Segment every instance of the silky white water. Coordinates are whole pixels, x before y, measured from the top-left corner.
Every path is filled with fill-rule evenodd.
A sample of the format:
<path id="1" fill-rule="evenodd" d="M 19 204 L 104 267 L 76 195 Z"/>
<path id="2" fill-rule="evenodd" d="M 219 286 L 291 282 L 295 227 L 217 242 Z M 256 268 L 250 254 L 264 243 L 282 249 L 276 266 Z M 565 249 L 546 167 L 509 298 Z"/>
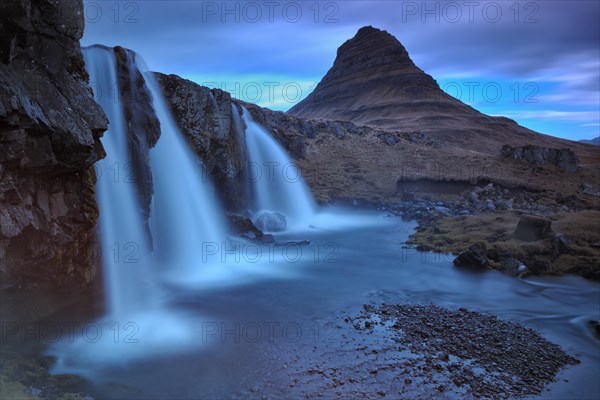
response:
<path id="1" fill-rule="evenodd" d="M 253 120 L 249 112 L 244 107 L 243 112 L 243 119 L 246 124 L 246 143 L 248 151 L 250 180 L 253 186 L 254 204 L 254 212 L 264 211 L 281 213 L 286 217 L 289 229 L 307 227 L 315 216 L 316 205 L 308 187 L 304 180 L 300 171 L 281 145 L 260 125 Z"/>
<path id="2" fill-rule="evenodd" d="M 370 216 L 340 208 L 330 207 L 324 208 L 318 207 L 299 168 L 293 161 L 279 142 L 275 140 L 265 128 L 253 120 L 247 109 L 243 108 L 243 119 L 246 124 L 246 134 L 245 138 L 248 154 L 248 174 L 252 189 L 252 201 L 255 218 L 263 212 L 280 213 L 285 216 L 287 223 L 286 231 L 296 233 L 301 235 L 307 231 L 316 229 L 320 231 L 335 231 L 376 224 Z"/>
<path id="3" fill-rule="evenodd" d="M 200 162 L 180 133 L 166 104 L 159 86 L 151 73 L 144 73 L 148 70 L 142 66 L 147 86 L 152 94 L 154 108 L 161 125 L 161 136 L 155 147 L 150 152 L 154 186 L 154 193 L 150 223 L 156 257 L 160 264 L 166 266 L 176 274 L 196 274 L 206 267 L 202 261 L 202 249 L 215 244 L 221 245 L 227 239 L 223 211 L 218 203 L 212 186 Z"/>
<path id="4" fill-rule="evenodd" d="M 66 338 L 50 347 L 48 354 L 57 358 L 52 373 L 74 373 L 90 376 L 93 371 L 137 359 L 186 350 L 198 344 L 195 334 L 200 322 L 186 313 L 174 309 L 166 303 L 161 285 L 167 275 L 184 277 L 201 272 L 204 267 L 202 253 L 204 243 L 223 243 L 227 237 L 221 211 L 199 162 L 188 147 L 174 123 L 155 80 L 142 61 L 137 59 L 129 64 L 131 78 L 135 79 L 135 67 L 145 76 L 147 87 L 152 96 L 154 109 L 161 126 L 161 137 L 150 153 L 154 188 L 150 221 L 152 244 L 148 243 L 135 184 L 127 172 L 131 170 L 123 106 L 118 97 L 117 66 L 113 50 L 102 46 L 93 46 L 83 51 L 95 96 L 109 119 L 109 128 L 101 140 L 108 156 L 98 163 L 97 197 L 100 210 L 99 228 L 103 257 L 107 311 L 104 316 L 73 337 Z"/>
<path id="5" fill-rule="evenodd" d="M 148 236 L 146 231 L 132 171 L 123 105 L 118 98 L 119 81 L 113 49 L 95 45 L 83 51 L 95 96 L 107 115 L 110 127 L 101 139 L 108 156 L 98 163 L 97 195 L 100 212 L 99 227 L 103 256 L 107 310 L 104 316 L 73 336 L 52 345 L 47 353 L 57 358 L 52 373 L 73 373 L 97 379 L 97 373 L 118 364 L 188 351 L 202 344 L 196 335 L 205 322 L 202 317 L 169 304 L 175 289 L 184 286 L 190 289 L 213 288 L 238 284 L 261 278 L 288 278 L 297 275 L 296 267 L 313 259 L 317 248 L 279 247 L 229 239 L 221 209 L 203 167 L 179 131 L 164 100 L 158 84 L 141 59 L 131 53 L 128 59 L 129 80 L 137 80 L 137 71 L 143 74 L 161 130 L 160 138 L 150 153 L 153 189 Z M 256 211 L 264 210 L 283 213 L 288 221 L 288 231 L 307 229 L 318 214 L 311 195 L 297 168 L 280 145 L 244 111 L 248 156 L 258 175 L 251 175 L 252 191 L 256 197 Z M 234 124 L 240 140 L 243 136 L 242 124 L 234 107 Z M 358 222 L 358 214 L 351 219 Z"/>
<path id="6" fill-rule="evenodd" d="M 108 313 L 116 319 L 122 319 L 143 307 L 151 306 L 157 302 L 159 289 L 153 284 L 155 279 L 149 258 L 150 248 L 143 226 L 135 184 L 130 175 L 130 164 L 122 105 L 116 99 L 117 68 L 113 49 L 96 46 L 84 50 L 84 55 L 96 101 L 101 105 L 110 122 L 109 127 L 101 140 L 107 156 L 96 164 L 97 180 L 97 199 L 100 210 L 99 230 L 102 249 L 103 273 L 105 278 L 106 298 Z"/>

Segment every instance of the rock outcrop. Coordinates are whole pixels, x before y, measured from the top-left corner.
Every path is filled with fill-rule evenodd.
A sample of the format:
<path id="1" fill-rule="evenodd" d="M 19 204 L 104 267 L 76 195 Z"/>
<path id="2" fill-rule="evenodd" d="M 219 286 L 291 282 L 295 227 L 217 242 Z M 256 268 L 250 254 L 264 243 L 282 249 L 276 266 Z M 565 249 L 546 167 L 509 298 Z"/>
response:
<path id="1" fill-rule="evenodd" d="M 183 133 L 194 150 L 203 162 L 208 176 L 216 186 L 226 208 L 230 210 L 239 210 L 245 207 L 243 190 L 245 169 L 246 165 L 245 134 L 240 127 L 236 127 L 234 111 L 240 115 L 241 110 L 234 106 L 230 93 L 217 89 L 210 89 L 174 75 L 155 74 L 175 119 Z"/>
<path id="2" fill-rule="evenodd" d="M 554 165 L 568 172 L 576 172 L 579 165 L 579 160 L 573 151 L 565 148 L 563 149 L 547 148 L 535 145 L 530 145 L 513 147 L 509 145 L 502 146 L 501 154 L 506 157 L 511 157 L 517 160 L 524 160 L 534 164 L 547 164 Z"/>
<path id="3" fill-rule="evenodd" d="M 236 102 L 248 109 L 254 120 L 263 126 L 273 134 L 291 156 L 297 160 L 305 159 L 306 155 L 307 139 L 316 139 L 318 134 L 323 135 L 332 136 L 341 141 L 349 135 L 356 135 L 360 136 L 368 133 L 372 133 L 378 135 L 392 135 L 391 133 L 377 128 L 357 125 L 351 122 L 345 121 L 317 120 L 298 117 L 279 111 L 275 111 L 252 104 L 236 100 Z M 400 132 L 398 135 L 393 135 L 395 139 L 401 136 Z"/>
<path id="4" fill-rule="evenodd" d="M 514 233 L 515 238 L 524 241 L 530 241 L 541 240 L 551 233 L 551 221 L 545 218 L 529 215 L 523 215 L 519 220 Z"/>
<path id="5" fill-rule="evenodd" d="M 69 1 L 51 1 L 23 0 L 0 2 L 0 278 L 3 287 L 43 285 L 54 286 L 69 283 L 70 289 L 89 282 L 93 276 L 98 254 L 94 241 L 94 230 L 98 212 L 95 200 L 95 176 L 93 163 L 105 155 L 99 139 L 107 127 L 106 117 L 94 100 L 86 81 L 88 77 L 79 45 L 84 28 L 83 5 L 81 0 Z"/>
<path id="6" fill-rule="evenodd" d="M 379 128 L 357 125 L 351 122 L 314 120 L 296 117 L 279 111 L 274 111 L 231 98 L 230 93 L 217 89 L 210 89 L 174 75 L 155 74 L 175 119 L 186 138 L 205 166 L 208 176 L 216 186 L 227 210 L 239 211 L 247 207 L 245 186 L 248 165 L 245 141 L 245 125 L 243 121 L 235 121 L 241 114 L 241 107 L 245 107 L 250 113 L 253 119 L 266 128 L 283 146 L 295 160 L 305 160 L 308 141 L 317 139 L 317 135 L 329 136 L 341 141 L 349 135 L 358 136 L 369 134 L 380 135 L 389 133 Z M 398 133 L 397 137 L 407 141 L 405 134 Z"/>
<path id="7" fill-rule="evenodd" d="M 467 250 L 460 253 L 453 261 L 453 265 L 460 267 L 470 267 L 483 268 L 488 265 L 488 261 L 486 253 L 486 247 L 484 243 L 479 243 L 471 246 Z"/>
<path id="8" fill-rule="evenodd" d="M 152 172 L 150 162 L 150 149 L 156 145 L 161 133 L 160 124 L 153 107 L 151 94 L 147 89 L 145 79 L 135 65 L 136 52 L 120 47 L 114 47 L 114 53 L 116 58 L 117 74 L 119 89 L 119 99 L 124 111 L 125 122 L 133 179 L 138 193 L 142 214 L 146 223 L 149 219 L 153 190 Z M 146 232 L 150 231 L 146 225 Z"/>
<path id="9" fill-rule="evenodd" d="M 311 94 L 290 109 L 288 113 L 299 117 L 349 121 L 359 124 L 377 126 L 385 129 L 419 133 L 430 136 L 443 144 L 494 155 L 498 153 L 503 144 L 522 145 L 533 143 L 552 148 L 570 147 L 582 153 L 591 154 L 594 149 L 582 144 L 540 134 L 519 125 L 509 118 L 490 116 L 482 113 L 446 93 L 433 78 L 415 65 L 403 45 L 389 33 L 367 25 L 359 30 L 355 36 L 340 46 L 333 65 Z"/>

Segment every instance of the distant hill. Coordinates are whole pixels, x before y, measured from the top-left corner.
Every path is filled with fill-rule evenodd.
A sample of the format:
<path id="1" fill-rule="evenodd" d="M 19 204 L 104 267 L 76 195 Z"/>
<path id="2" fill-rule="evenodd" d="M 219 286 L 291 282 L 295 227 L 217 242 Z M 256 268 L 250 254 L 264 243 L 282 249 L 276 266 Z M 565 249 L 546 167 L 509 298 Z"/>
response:
<path id="1" fill-rule="evenodd" d="M 313 93 L 290 109 L 289 114 L 306 118 L 348 121 L 363 125 L 369 125 L 400 132 L 417 132 L 433 137 L 442 144 L 489 154 L 498 154 L 504 144 L 519 146 L 530 144 L 552 148 L 570 148 L 584 158 L 591 155 L 590 148 L 571 141 L 541 134 L 521 126 L 509 118 L 489 116 L 478 111 L 444 92 L 433 78 L 415 65 L 404 47 L 392 34 L 367 25 L 359 30 L 355 36 L 340 46 L 334 64 L 317 86 Z"/>
<path id="2" fill-rule="evenodd" d="M 579 142 L 588 144 L 597 145 L 595 146 L 600 146 L 600 137 L 596 137 L 596 138 L 589 140 L 584 139 L 580 140 L 579 141 Z"/>

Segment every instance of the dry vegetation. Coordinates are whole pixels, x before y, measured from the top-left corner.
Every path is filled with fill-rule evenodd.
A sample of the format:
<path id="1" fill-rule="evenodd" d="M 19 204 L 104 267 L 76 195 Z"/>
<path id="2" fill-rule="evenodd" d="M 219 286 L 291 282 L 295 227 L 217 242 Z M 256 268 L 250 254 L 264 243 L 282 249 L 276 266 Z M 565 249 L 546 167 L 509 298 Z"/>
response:
<path id="1" fill-rule="evenodd" d="M 448 218 L 414 235 L 413 242 L 435 251 L 457 253 L 466 249 L 471 244 L 484 241 L 493 253 L 508 253 L 524 262 L 535 262 L 547 265 L 547 269 L 535 273 L 550 274 L 574 273 L 600 280 L 600 197 L 583 193 L 580 188 L 582 184 L 588 184 L 598 189 L 600 185 L 600 149 L 580 153 L 581 167 L 577 173 L 569 173 L 551 165 L 538 165 L 450 146 L 415 143 L 396 133 L 399 141 L 390 147 L 372 132 L 361 135 L 346 135 L 342 140 L 330 134 L 319 133 L 315 139 L 307 139 L 306 158 L 298 162 L 316 198 L 322 202 L 340 199 L 360 199 L 398 204 L 401 200 L 397 192 L 397 182 L 429 180 L 446 187 L 456 185 L 456 193 L 431 193 L 429 197 L 436 199 L 461 198 L 472 189 L 477 181 L 488 181 L 516 192 L 531 193 L 535 202 L 559 209 L 561 205 L 567 205 L 572 212 L 562 212 L 551 216 L 553 231 L 562 233 L 570 242 L 568 251 L 558 254 L 550 238 L 530 243 L 514 240 L 513 235 L 521 211 L 499 211 L 489 214 Z M 500 269 L 499 263 L 491 259 L 491 266 Z"/>
<path id="2" fill-rule="evenodd" d="M 473 244 L 482 242 L 487 244 L 491 268 L 504 269 L 499 260 L 502 254 L 509 254 L 527 264 L 541 263 L 547 264 L 548 270 L 534 272 L 548 274 L 556 274 L 573 273 L 595 279 L 600 279 L 600 211 L 585 211 L 555 214 L 551 216 L 553 232 L 562 233 L 569 243 L 566 249 L 558 249 L 555 241 L 550 237 L 530 242 L 516 240 L 513 234 L 521 213 L 512 211 L 493 213 L 443 219 L 437 224 L 415 233 L 411 238 L 411 242 L 424 248 L 440 252 L 457 254 Z"/>
<path id="3" fill-rule="evenodd" d="M 449 146 L 438 147 L 410 142 L 397 133 L 399 142 L 390 147 L 374 134 L 348 135 L 341 140 L 330 134 L 320 134 L 314 139 L 307 139 L 306 159 L 297 161 L 317 199 L 324 202 L 341 198 L 358 198 L 372 200 L 395 200 L 397 180 L 410 180 L 429 179 L 437 181 L 475 182 L 479 180 L 488 180 L 505 187 L 525 189 L 536 192 L 545 192 L 547 198 L 560 202 L 573 195 L 583 203 L 581 208 L 600 209 L 600 198 L 580 194 L 578 187 L 584 182 L 598 187 L 600 172 L 600 148 L 595 157 L 587 156 L 587 164 L 576 173 L 569 173 L 548 165 L 533 165 L 525 162 Z"/>

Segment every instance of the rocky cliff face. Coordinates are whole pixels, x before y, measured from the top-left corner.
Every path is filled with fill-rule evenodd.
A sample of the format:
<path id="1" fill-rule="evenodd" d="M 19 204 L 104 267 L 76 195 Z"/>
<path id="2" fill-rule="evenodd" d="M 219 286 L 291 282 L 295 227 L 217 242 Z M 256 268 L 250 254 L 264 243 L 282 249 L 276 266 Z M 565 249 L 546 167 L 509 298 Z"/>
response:
<path id="1" fill-rule="evenodd" d="M 541 165 L 546 164 L 555 165 L 561 169 L 568 172 L 576 172 L 580 163 L 574 152 L 569 149 L 561 149 L 547 148 L 533 145 L 529 145 L 520 147 L 512 147 L 506 144 L 502 149 L 502 155 L 513 158 L 517 160 L 525 160 L 531 163 Z"/>
<path id="2" fill-rule="evenodd" d="M 416 66 L 401 43 L 386 31 L 367 26 L 360 29 L 355 36 L 340 47 L 333 65 L 311 94 L 288 111 L 292 115 L 308 118 L 351 121 L 356 123 L 406 132 L 418 132 L 435 138 L 443 144 L 490 154 L 497 154 L 504 144 L 517 145 L 535 144 L 551 148 L 571 148 L 577 152 L 588 155 L 592 150 L 577 143 L 540 134 L 518 125 L 515 121 L 502 117 L 493 117 L 481 113 L 444 92 L 434 79 Z"/>
<path id="3" fill-rule="evenodd" d="M 317 199 L 324 202 L 339 199 L 391 200 L 398 196 L 398 182 L 408 186 L 425 180 L 435 193 L 439 186 L 447 186 L 454 192 L 469 188 L 478 182 L 492 182 L 502 187 L 547 192 L 549 197 L 576 195 L 580 184 L 596 180 L 597 170 L 585 168 L 578 174 L 567 174 L 566 169 L 555 163 L 531 164 L 500 156 L 502 145 L 531 138 L 542 144 L 549 137 L 528 131 L 521 135 L 520 127 L 508 119 L 488 117 L 442 93 L 435 81 L 414 65 L 399 42 L 387 33 L 368 27 L 360 30 L 356 37 L 340 47 L 335 65 L 315 92 L 326 95 L 320 98 L 309 98 L 290 111 L 299 114 L 311 114 L 311 118 L 274 111 L 230 98 L 228 93 L 203 87 L 173 75 L 157 75 L 176 119 L 195 150 L 204 162 L 229 210 L 243 208 L 243 179 L 246 161 L 244 137 L 232 127 L 231 103 L 247 108 L 254 119 L 272 133 L 297 162 Z M 389 124 L 361 123 L 380 105 L 389 112 Z M 411 97 L 402 82 L 420 90 L 426 89 L 438 102 L 424 104 L 420 96 Z M 592 147 L 552 138 L 549 143 L 564 147 L 572 143 L 577 151 L 583 146 L 588 152 Z M 445 112 L 460 122 L 456 132 L 443 123 Z M 423 121 L 442 127 L 443 133 L 421 129 Z M 398 104 L 398 90 L 414 107 Z M 495 125 L 483 126 L 480 121 L 489 121 L 508 127 L 504 131 Z M 412 118 L 418 122 L 419 129 L 412 129 L 410 124 L 403 125 Z M 353 103 L 358 99 L 368 99 L 364 104 Z M 392 123 L 397 116 L 399 128 L 394 128 Z M 467 114 L 474 118 L 460 119 Z"/>
<path id="4" fill-rule="evenodd" d="M 455 196 L 464 192 L 468 193 L 478 184 L 493 183 L 502 189 L 536 193 L 543 192 L 549 197 L 555 197 L 562 203 L 567 198 L 578 195 L 578 189 L 583 182 L 597 181 L 597 169 L 588 167 L 578 169 L 578 175 L 567 171 L 577 164 L 577 159 L 571 150 L 560 150 L 562 162 L 525 163 L 514 158 L 469 151 L 442 143 L 438 138 L 419 132 L 408 132 L 356 124 L 351 122 L 303 118 L 234 100 L 248 109 L 254 119 L 272 133 L 277 139 L 296 160 L 315 197 L 320 201 L 326 202 L 337 199 L 362 199 L 372 201 L 400 201 L 407 192 L 419 192 L 434 196 L 443 195 Z M 579 207 L 586 207 L 582 202 Z"/>
<path id="5" fill-rule="evenodd" d="M 208 176 L 216 186 L 226 209 L 231 210 L 240 210 L 246 206 L 243 190 L 244 172 L 247 165 L 244 135 L 243 129 L 236 128 L 233 112 L 241 113 L 238 107 L 233 108 L 233 102 L 230 94 L 221 90 L 204 87 L 174 75 L 164 75 L 157 72 L 156 76 L 175 119 L 183 133 L 194 150 L 203 162 Z"/>
<path id="6" fill-rule="evenodd" d="M 146 231 L 150 234 L 147 224 L 150 214 L 150 209 L 153 193 L 152 169 L 150 163 L 150 149 L 155 146 L 161 134 L 159 121 L 154 111 L 151 94 L 147 88 L 145 78 L 135 66 L 136 53 L 130 50 L 115 46 L 114 51 L 116 59 L 120 103 L 123 107 L 132 172 L 139 198 L 142 215 L 146 223 Z"/>
<path id="7" fill-rule="evenodd" d="M 92 165 L 105 154 L 99 140 L 107 125 L 107 121 L 100 107 L 95 103 L 86 82 L 87 76 L 79 45 L 84 26 L 82 1 L 57 1 L 24 0 L 1 2 L 0 7 L 0 264 L 0 276 L 3 287 L 30 285 L 60 285 L 68 283 L 72 287 L 90 282 L 99 253 L 94 245 L 94 228 L 98 213 L 94 195 L 95 175 Z"/>

